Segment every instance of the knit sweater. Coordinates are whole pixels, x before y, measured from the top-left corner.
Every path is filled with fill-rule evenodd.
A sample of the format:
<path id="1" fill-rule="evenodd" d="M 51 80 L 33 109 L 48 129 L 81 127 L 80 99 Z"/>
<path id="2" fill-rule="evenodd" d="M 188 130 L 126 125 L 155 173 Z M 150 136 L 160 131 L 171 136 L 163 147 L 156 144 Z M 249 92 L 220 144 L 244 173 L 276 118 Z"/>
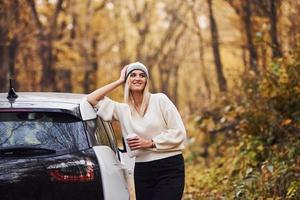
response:
<path id="1" fill-rule="evenodd" d="M 186 136 L 186 131 L 183 123 L 178 111 L 175 106 L 165 94 L 162 93 L 150 94 L 149 103 L 145 114 L 142 116 L 132 108 L 132 111 L 127 103 L 119 103 L 110 99 L 111 98 L 105 97 L 99 101 L 96 107 L 98 109 L 97 113 L 104 121 L 117 120 L 120 122 L 122 132 L 124 139 L 128 134 L 134 133 L 145 139 L 151 139 L 154 141 L 156 148 L 139 149 L 136 153 L 136 162 L 144 162 L 156 160 L 180 154 L 184 148 L 184 143 Z"/>

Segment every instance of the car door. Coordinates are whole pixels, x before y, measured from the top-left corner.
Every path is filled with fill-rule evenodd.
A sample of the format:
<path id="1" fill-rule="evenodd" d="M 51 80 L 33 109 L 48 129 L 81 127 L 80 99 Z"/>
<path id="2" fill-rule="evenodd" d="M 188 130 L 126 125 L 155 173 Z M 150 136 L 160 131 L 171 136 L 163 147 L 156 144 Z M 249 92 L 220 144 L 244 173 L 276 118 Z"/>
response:
<path id="1" fill-rule="evenodd" d="M 129 199 L 130 196 L 129 193 L 127 177 L 128 172 L 123 163 L 121 153 L 120 155 L 117 148 L 115 148 L 116 144 L 110 139 L 109 132 L 105 127 L 108 122 L 104 122 L 97 116 L 96 111 L 87 101 L 86 98 L 83 98 L 80 104 L 80 110 L 83 122 L 85 122 L 90 141 L 96 154 L 100 167 L 102 179 L 103 184 L 104 196 L 106 200 L 116 200 Z"/>
<path id="2" fill-rule="evenodd" d="M 126 169 L 120 160 L 118 152 L 117 146 L 112 138 L 113 138 L 112 134 L 109 129 L 107 122 L 103 122 L 100 118 L 97 118 L 97 128 L 95 132 L 95 138 L 99 141 L 100 145 L 95 145 L 93 148 L 96 154 L 100 167 L 103 184 L 104 196 L 106 200 L 118 200 L 129 199 L 129 190 L 126 177 Z"/>
<path id="3" fill-rule="evenodd" d="M 113 131 L 115 139 L 117 146 L 120 159 L 120 160 L 122 163 L 126 168 L 129 178 L 129 179 L 133 179 L 133 174 L 135 161 L 135 157 L 130 157 L 128 153 L 126 148 L 124 139 L 123 134 L 121 130 L 121 126 L 119 122 L 120 121 L 111 121 L 110 123 L 110 127 Z M 133 182 L 133 180 L 129 180 L 132 182 Z"/>

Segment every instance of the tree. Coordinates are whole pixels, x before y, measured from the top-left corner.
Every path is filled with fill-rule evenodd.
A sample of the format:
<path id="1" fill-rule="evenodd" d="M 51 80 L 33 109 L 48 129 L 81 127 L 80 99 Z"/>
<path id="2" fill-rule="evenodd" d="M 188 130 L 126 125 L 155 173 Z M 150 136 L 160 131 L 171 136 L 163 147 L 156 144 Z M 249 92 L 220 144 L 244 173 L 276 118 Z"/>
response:
<path id="1" fill-rule="evenodd" d="M 281 46 L 279 42 L 278 30 L 277 26 L 278 20 L 278 11 L 282 2 L 281 0 L 253 0 L 252 3 L 256 5 L 259 10 L 258 11 L 261 15 L 266 16 L 268 17 L 270 24 L 270 28 L 269 32 L 271 39 L 271 43 L 269 43 L 271 47 L 272 51 L 272 56 L 273 58 L 282 57 L 283 53 L 282 52 Z"/>
<path id="2" fill-rule="evenodd" d="M 188 11 L 184 6 L 184 2 L 180 1 L 172 1 L 172 5 L 162 1 L 140 1 L 134 0 L 126 6 L 126 13 L 129 16 L 130 26 L 125 26 L 122 35 L 118 30 L 120 44 L 123 50 L 129 49 L 131 43 L 137 44 L 133 48 L 135 51 L 135 55 L 129 58 L 130 52 L 121 51 L 120 58 L 122 65 L 125 60 L 128 64 L 128 60 L 138 60 L 145 63 L 152 75 L 151 79 L 159 80 L 157 81 L 151 81 L 151 87 L 152 91 L 161 91 L 167 93 L 176 103 L 178 84 L 178 71 L 180 67 L 180 61 L 183 55 L 179 54 L 180 48 L 180 42 L 184 35 L 185 28 L 180 21 L 179 18 L 184 18 Z M 155 68 L 157 68 L 158 74 L 151 73 Z M 135 35 L 132 34 L 133 30 L 135 31 Z M 129 29 L 131 33 L 125 31 Z M 131 38 L 136 38 L 132 42 Z M 130 40 L 126 40 L 127 36 Z"/>
<path id="3" fill-rule="evenodd" d="M 102 1 L 101 5 L 97 7 L 93 6 L 91 0 L 87 0 L 89 1 L 86 1 L 86 7 L 85 11 L 86 11 L 83 22 L 83 28 L 84 26 L 82 33 L 83 37 L 82 40 L 83 42 L 82 49 L 81 53 L 84 59 L 84 76 L 83 83 L 84 93 L 88 93 L 97 88 L 97 76 L 95 76 L 95 72 L 97 72 L 98 68 L 97 55 L 98 45 L 97 34 L 92 30 L 92 26 L 93 18 L 97 13 L 98 12 L 102 10 L 105 6 L 106 1 Z"/>
<path id="4" fill-rule="evenodd" d="M 57 89 L 56 85 L 54 64 L 55 60 L 53 53 L 53 43 L 57 36 L 56 30 L 58 29 L 57 24 L 58 16 L 62 9 L 63 0 L 58 0 L 56 4 L 52 15 L 50 15 L 48 19 L 50 24 L 44 25 L 41 21 L 39 15 L 36 8 L 36 2 L 33 0 L 27 0 L 28 3 L 32 11 L 33 18 L 38 32 L 37 36 L 38 44 L 38 53 L 41 61 L 42 67 L 41 87 L 42 91 L 52 91 Z"/>
<path id="5" fill-rule="evenodd" d="M 8 31 L 7 23 L 5 23 L 7 20 L 7 13 L 5 9 L 1 9 L 0 12 L 0 36 L 0 79 L 0 86 L 2 91 L 7 90 L 7 77 L 6 77 L 8 70 L 8 66 L 7 49 L 7 45 L 6 45 L 8 38 Z M 0 1 L 0 7 L 4 8 L 6 6 L 4 2 L 5 1 Z"/>
<path id="6" fill-rule="evenodd" d="M 300 3 L 296 1 L 292 0 L 288 0 L 287 2 L 290 12 L 287 13 L 287 18 L 290 23 L 290 24 L 287 28 L 287 34 L 288 36 L 287 41 L 288 47 L 289 49 L 293 49 L 296 48 L 297 44 L 299 43 L 300 35 L 300 21 L 299 17 L 300 11 Z"/>
<path id="7" fill-rule="evenodd" d="M 5 9 L 0 9 L 0 17 L 1 15 L 0 22 L 0 72 L 1 76 L 0 81 L 0 90 L 7 91 L 8 87 L 8 76 L 14 79 L 16 75 L 16 59 L 19 48 L 21 41 L 20 32 L 16 28 L 20 22 L 20 5 L 18 0 L 14 0 L 9 2 L 4 3 L 3 1 L 0 2 L 0 6 Z M 18 83 L 16 79 L 14 82 L 14 88 L 18 89 Z"/>
<path id="8" fill-rule="evenodd" d="M 252 15 L 251 2 L 248 0 L 243 1 L 227 0 L 227 1 L 240 17 L 242 22 L 245 33 L 247 43 L 246 46 L 248 50 L 249 54 L 249 59 L 250 69 L 256 73 L 257 74 L 259 73 L 258 66 L 258 57 L 256 48 L 253 40 L 253 28 L 252 19 L 251 21 Z"/>
<path id="9" fill-rule="evenodd" d="M 197 15 L 198 11 L 195 10 L 196 6 L 193 5 L 196 3 L 195 0 L 194 0 L 191 2 L 193 3 L 189 5 L 192 16 L 192 21 L 195 28 L 196 29 L 190 29 L 197 35 L 198 41 L 198 48 L 200 63 L 200 69 L 202 77 L 203 78 L 205 87 L 207 92 L 207 96 L 209 100 L 210 100 L 212 96 L 212 92 L 211 90 L 209 81 L 207 77 L 208 77 L 206 73 L 206 66 L 204 56 L 205 51 L 204 50 L 204 41 L 201 28 L 199 24 L 199 20 Z"/>
<path id="10" fill-rule="evenodd" d="M 222 92 L 226 92 L 227 90 L 227 82 L 224 76 L 223 72 L 223 68 L 221 60 L 220 52 L 219 47 L 219 38 L 217 25 L 214 16 L 212 5 L 212 0 L 207 0 L 209 11 L 210 28 L 211 32 L 211 43 L 213 51 L 214 59 L 216 70 L 218 85 L 220 91 Z"/>

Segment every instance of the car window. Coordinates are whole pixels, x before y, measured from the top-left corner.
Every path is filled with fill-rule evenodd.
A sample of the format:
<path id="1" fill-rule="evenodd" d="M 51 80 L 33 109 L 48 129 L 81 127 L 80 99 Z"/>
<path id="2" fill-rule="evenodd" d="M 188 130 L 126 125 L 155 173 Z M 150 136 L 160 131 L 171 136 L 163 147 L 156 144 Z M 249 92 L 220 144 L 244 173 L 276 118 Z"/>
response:
<path id="1" fill-rule="evenodd" d="M 118 148 L 123 149 L 124 147 L 123 141 L 122 140 L 123 138 L 121 129 L 120 122 L 118 121 L 112 121 L 111 123 L 113 131 L 115 135 L 115 138 L 117 145 Z"/>
<path id="2" fill-rule="evenodd" d="M 83 123 L 80 119 L 72 115 L 64 113 L 44 112 L 17 112 L 13 113 L 0 113 L 0 148 L 6 148 L 24 146 L 31 146 L 52 149 L 58 152 L 74 152 L 72 151 L 88 148 L 88 143 Z"/>
<path id="3" fill-rule="evenodd" d="M 101 119 L 99 117 L 97 120 L 97 124 L 96 135 L 95 135 L 99 144 L 108 146 L 112 148 L 113 149 L 111 144 L 110 141 L 108 134 Z"/>
<path id="4" fill-rule="evenodd" d="M 108 133 L 108 136 L 110 140 L 110 142 L 114 151 L 117 152 L 118 152 L 118 150 L 116 138 L 113 130 L 111 126 L 110 122 L 104 122 L 104 125 Z"/>
<path id="5" fill-rule="evenodd" d="M 110 122 L 104 121 L 99 117 L 97 119 L 89 120 L 85 121 L 85 123 L 87 130 L 89 138 L 90 143 L 94 146 L 97 145 L 103 145 L 108 146 L 116 153 L 118 153 L 118 150 L 116 138 Z"/>

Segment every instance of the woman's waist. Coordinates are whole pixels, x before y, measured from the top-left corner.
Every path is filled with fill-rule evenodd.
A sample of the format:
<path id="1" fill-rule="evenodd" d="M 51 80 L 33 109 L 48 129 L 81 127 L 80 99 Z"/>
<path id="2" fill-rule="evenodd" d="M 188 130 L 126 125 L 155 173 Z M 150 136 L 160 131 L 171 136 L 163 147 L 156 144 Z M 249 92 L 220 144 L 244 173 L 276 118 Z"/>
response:
<path id="1" fill-rule="evenodd" d="M 137 157 L 135 158 L 135 162 L 139 163 L 140 162 L 147 162 L 162 159 L 170 157 L 177 155 L 182 154 L 182 152 L 181 150 L 177 150 L 177 151 L 160 152 L 158 151 L 139 151 Z"/>

